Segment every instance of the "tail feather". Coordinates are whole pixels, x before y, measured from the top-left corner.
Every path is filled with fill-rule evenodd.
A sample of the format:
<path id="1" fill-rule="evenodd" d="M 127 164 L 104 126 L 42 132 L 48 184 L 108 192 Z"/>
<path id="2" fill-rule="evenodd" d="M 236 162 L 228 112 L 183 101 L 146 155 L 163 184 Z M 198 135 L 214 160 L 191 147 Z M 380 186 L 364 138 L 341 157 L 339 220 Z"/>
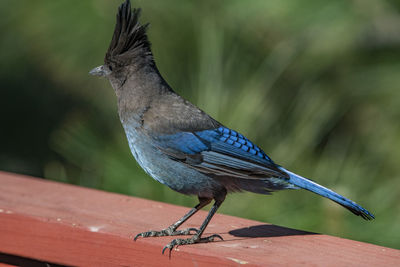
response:
<path id="1" fill-rule="evenodd" d="M 335 192 L 316 183 L 310 180 L 300 176 L 285 169 L 281 167 L 280 169 L 290 175 L 289 183 L 293 184 L 298 187 L 302 188 L 322 196 L 328 198 L 346 208 L 356 215 L 360 216 L 366 220 L 371 220 L 375 218 L 374 215 L 356 203 L 340 195 Z"/>

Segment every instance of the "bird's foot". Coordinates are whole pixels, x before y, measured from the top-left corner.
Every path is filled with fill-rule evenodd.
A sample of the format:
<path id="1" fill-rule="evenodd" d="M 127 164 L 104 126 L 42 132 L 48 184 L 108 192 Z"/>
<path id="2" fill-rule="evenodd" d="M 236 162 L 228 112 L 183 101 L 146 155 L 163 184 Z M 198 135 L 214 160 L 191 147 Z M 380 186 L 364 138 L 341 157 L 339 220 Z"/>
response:
<path id="1" fill-rule="evenodd" d="M 215 238 L 218 238 L 222 240 L 224 239 L 220 236 L 221 235 L 215 234 L 208 237 L 201 238 L 196 235 L 193 236 L 193 237 L 186 239 L 175 239 L 173 240 L 163 248 L 162 253 L 163 255 L 166 249 L 169 249 L 169 255 L 171 255 L 171 252 L 174 247 L 177 247 L 182 245 L 186 245 L 198 243 L 206 243 L 214 241 Z"/>
<path id="2" fill-rule="evenodd" d="M 190 235 L 198 233 L 198 229 L 194 228 L 189 228 L 181 230 L 177 230 L 171 227 L 169 227 L 160 231 L 149 231 L 140 233 L 135 236 L 134 240 L 135 242 L 138 237 L 145 237 L 143 238 L 150 237 L 171 236 L 184 235 Z"/>

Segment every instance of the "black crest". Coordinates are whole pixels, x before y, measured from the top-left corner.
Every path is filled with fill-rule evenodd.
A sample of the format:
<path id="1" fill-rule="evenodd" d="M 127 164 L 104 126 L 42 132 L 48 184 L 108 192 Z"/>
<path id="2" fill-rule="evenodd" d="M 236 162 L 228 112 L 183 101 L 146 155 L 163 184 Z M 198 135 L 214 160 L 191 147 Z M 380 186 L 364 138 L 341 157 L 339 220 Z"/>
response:
<path id="1" fill-rule="evenodd" d="M 139 20 L 141 9 L 136 9 L 136 8 L 131 11 L 131 5 L 129 0 L 126 0 L 123 4 L 119 6 L 113 37 L 105 57 L 105 63 L 120 66 L 128 65 L 133 62 L 135 58 L 141 57 L 152 61 L 152 54 L 150 48 L 150 42 L 149 42 L 146 34 L 146 30 L 149 24 L 140 25 Z"/>

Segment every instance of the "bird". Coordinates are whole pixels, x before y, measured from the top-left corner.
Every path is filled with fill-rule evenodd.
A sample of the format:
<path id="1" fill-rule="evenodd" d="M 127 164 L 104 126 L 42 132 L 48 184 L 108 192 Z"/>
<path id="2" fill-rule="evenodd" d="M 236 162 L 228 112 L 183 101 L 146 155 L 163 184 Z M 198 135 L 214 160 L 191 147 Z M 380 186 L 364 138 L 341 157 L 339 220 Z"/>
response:
<path id="1" fill-rule="evenodd" d="M 356 203 L 333 191 L 311 180 L 296 174 L 275 163 L 262 149 L 240 133 L 225 126 L 175 92 L 161 75 L 155 63 L 147 33 L 148 25 L 139 22 L 141 8 L 131 8 L 130 0 L 127 0 L 118 7 L 115 27 L 111 42 L 104 58 L 104 64 L 91 70 L 90 74 L 107 78 L 114 90 L 117 98 L 119 117 L 123 127 L 133 156 L 146 173 L 159 182 L 182 194 L 198 196 L 199 203 L 176 222 L 164 229 L 157 231 L 151 230 L 137 234 L 134 240 L 140 237 L 173 236 L 187 235 L 191 237 L 174 239 L 163 248 L 162 253 L 168 248 L 170 254 L 174 247 L 198 243 L 206 243 L 223 238 L 219 235 L 215 234 L 203 238 L 203 233 L 210 221 L 229 193 L 246 191 L 268 195 L 275 191 L 287 189 L 304 189 L 310 191 L 333 201 L 366 220 L 374 219 L 374 215 Z M 206 218 L 199 228 L 178 229 L 188 218 L 213 201 L 214 202 Z"/>

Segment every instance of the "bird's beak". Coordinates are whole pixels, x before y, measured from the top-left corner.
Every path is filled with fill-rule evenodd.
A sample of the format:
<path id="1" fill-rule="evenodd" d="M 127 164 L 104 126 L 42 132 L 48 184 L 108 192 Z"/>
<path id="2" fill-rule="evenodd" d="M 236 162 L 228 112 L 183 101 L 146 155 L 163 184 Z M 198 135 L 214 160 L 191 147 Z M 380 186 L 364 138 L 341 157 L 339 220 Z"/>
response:
<path id="1" fill-rule="evenodd" d="M 88 73 L 95 76 L 99 76 L 104 77 L 111 73 L 110 72 L 107 67 L 104 67 L 104 65 L 100 65 L 102 66 L 99 66 L 93 69 Z"/>

